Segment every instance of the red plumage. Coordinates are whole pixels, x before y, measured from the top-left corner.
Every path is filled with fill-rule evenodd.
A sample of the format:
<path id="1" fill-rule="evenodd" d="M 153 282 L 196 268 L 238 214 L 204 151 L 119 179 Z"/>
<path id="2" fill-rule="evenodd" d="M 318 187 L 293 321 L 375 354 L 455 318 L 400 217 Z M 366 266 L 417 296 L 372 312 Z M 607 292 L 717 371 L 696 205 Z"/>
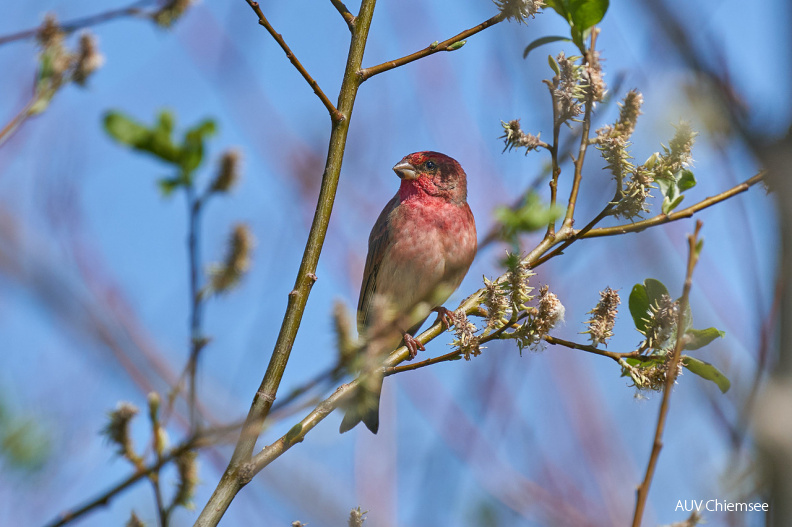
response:
<path id="1" fill-rule="evenodd" d="M 467 202 L 466 174 L 457 161 L 443 154 L 435 152 L 418 152 L 406 156 L 393 169 L 402 180 L 399 190 L 382 211 L 369 236 L 369 247 L 358 306 L 358 330 L 367 343 L 362 371 L 367 372 L 358 397 L 349 407 L 341 426 L 341 433 L 349 430 L 362 420 L 373 433 L 377 432 L 379 422 L 378 413 L 382 376 L 376 369 L 387 354 L 404 339 L 413 356 L 420 344 L 412 338 L 432 310 L 441 306 L 460 284 L 475 257 L 477 244 L 475 221 Z"/>

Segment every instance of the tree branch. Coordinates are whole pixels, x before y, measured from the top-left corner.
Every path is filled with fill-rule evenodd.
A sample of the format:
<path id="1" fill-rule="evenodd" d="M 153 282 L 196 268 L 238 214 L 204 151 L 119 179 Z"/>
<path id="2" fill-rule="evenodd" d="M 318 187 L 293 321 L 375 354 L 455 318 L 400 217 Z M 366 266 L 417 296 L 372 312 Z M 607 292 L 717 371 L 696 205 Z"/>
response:
<path id="1" fill-rule="evenodd" d="M 255 395 L 244 426 L 231 459 L 213 494 L 201 513 L 195 525 L 201 527 L 215 526 L 220 520 L 237 493 L 250 480 L 242 475 L 242 469 L 249 463 L 262 426 L 274 402 L 307 302 L 310 291 L 316 279 L 315 273 L 325 237 L 336 194 L 352 110 L 361 81 L 357 74 L 361 64 L 367 40 L 376 0 L 363 0 L 359 14 L 356 20 L 345 70 L 339 96 L 339 111 L 341 118 L 334 119 L 329 143 L 327 159 L 323 176 L 316 210 L 293 290 L 288 296 L 288 304 L 277 340 L 268 367 L 261 384 Z M 258 15 L 260 11 L 255 2 L 247 1 Z M 259 15 L 260 23 L 267 21 Z"/>
<path id="2" fill-rule="evenodd" d="M 617 235 L 632 232 L 639 232 L 651 227 L 675 221 L 693 216 L 698 211 L 702 210 L 748 190 L 750 187 L 763 180 L 766 174 L 765 171 L 761 171 L 742 183 L 728 190 L 714 196 L 705 199 L 689 207 L 670 214 L 660 214 L 652 218 L 626 225 L 593 229 L 579 237 L 588 238 Z"/>
<path id="3" fill-rule="evenodd" d="M 314 80 L 294 54 L 286 43 L 281 35 L 274 30 L 261 10 L 258 2 L 251 0 L 246 0 L 247 2 L 259 18 L 259 24 L 265 28 L 281 47 L 290 61 L 312 88 L 314 92 L 325 106 L 329 113 L 333 123 L 337 123 L 345 119 L 344 114 L 337 109 L 325 94 L 319 86 L 316 80 Z"/>
<path id="4" fill-rule="evenodd" d="M 504 20 L 506 17 L 502 12 L 474 27 L 464 31 L 436 45 L 431 45 L 423 49 L 409 55 L 371 67 L 360 70 L 358 74 L 362 82 L 376 75 L 404 65 L 441 51 L 454 51 L 448 48 L 475 34 Z"/>
<path id="5" fill-rule="evenodd" d="M 156 0 L 141 0 L 126 7 L 112 10 L 67 22 L 60 25 L 60 29 L 66 33 L 70 33 L 83 28 L 95 25 L 118 18 L 129 16 L 136 16 L 142 14 L 142 8 L 150 4 L 156 3 Z M 0 36 L 0 45 L 14 41 L 23 40 L 35 37 L 40 30 L 40 26 L 4 36 Z"/>
<path id="6" fill-rule="evenodd" d="M 350 31 L 350 32 L 354 32 L 354 26 L 355 16 L 351 13 L 343 2 L 339 0 L 331 0 L 331 2 L 345 20 Z"/>
<path id="7" fill-rule="evenodd" d="M 60 527 L 77 519 L 98 507 L 108 505 L 113 498 L 140 480 L 158 472 L 161 468 L 186 452 L 209 444 L 209 436 L 229 431 L 225 427 L 218 430 L 205 432 L 191 437 L 172 449 L 169 453 L 154 463 L 132 474 L 122 481 L 94 498 L 75 508 L 61 513 L 57 517 L 44 527 Z"/>
<path id="8" fill-rule="evenodd" d="M 686 276 L 682 295 L 680 299 L 677 317 L 677 337 L 675 346 L 671 356 L 666 375 L 665 384 L 656 427 L 652 449 L 643 482 L 638 486 L 636 505 L 632 525 L 634 527 L 640 527 L 642 517 L 651 483 L 662 446 L 662 439 L 668 411 L 671 392 L 676 379 L 681 352 L 684 345 L 684 317 L 689 304 L 689 295 L 692 284 L 692 275 L 697 262 L 700 249 L 698 245 L 698 237 L 702 224 L 698 219 L 693 235 L 688 235 L 688 242 L 689 250 Z"/>

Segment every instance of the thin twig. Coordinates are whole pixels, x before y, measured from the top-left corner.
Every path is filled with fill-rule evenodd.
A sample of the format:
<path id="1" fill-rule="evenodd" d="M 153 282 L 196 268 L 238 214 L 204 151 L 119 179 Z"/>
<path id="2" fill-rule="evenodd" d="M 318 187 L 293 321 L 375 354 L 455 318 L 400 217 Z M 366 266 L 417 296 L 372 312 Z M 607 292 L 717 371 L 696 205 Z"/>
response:
<path id="1" fill-rule="evenodd" d="M 60 513 L 56 519 L 45 525 L 45 527 L 61 527 L 79 518 L 98 507 L 108 505 L 112 499 L 137 482 L 157 472 L 164 466 L 188 451 L 212 444 L 209 437 L 231 431 L 227 426 L 216 430 L 206 431 L 187 439 L 172 449 L 157 461 L 141 470 L 136 471 L 125 479 L 94 498 L 72 509 Z M 235 429 L 240 426 L 234 425 Z"/>
<path id="2" fill-rule="evenodd" d="M 562 229 L 571 229 L 574 224 L 574 214 L 581 181 L 584 161 L 587 150 L 589 146 L 589 135 L 591 126 L 594 91 L 593 86 L 589 85 L 585 105 L 585 110 L 578 154 L 574 162 L 574 173 L 572 186 Z M 590 58 L 594 56 L 596 40 L 599 30 L 595 27 L 591 34 L 591 44 L 586 56 Z"/>
<path id="3" fill-rule="evenodd" d="M 31 99 L 15 117 L 0 130 L 0 147 L 10 138 L 23 122 L 31 116 L 31 109 L 37 100 L 35 94 Z"/>
<path id="4" fill-rule="evenodd" d="M 691 217 L 697 212 L 746 191 L 752 186 L 763 180 L 766 172 L 762 171 L 754 176 L 734 187 L 717 195 L 705 199 L 685 209 L 669 214 L 661 214 L 649 219 L 627 225 L 594 229 L 593 227 L 608 215 L 619 198 L 620 194 L 618 190 L 614 200 L 604 207 L 598 215 L 582 229 L 570 233 L 568 238 L 558 247 L 551 252 L 542 256 L 535 261 L 532 267 L 537 267 L 550 259 L 563 253 L 566 248 L 579 239 L 586 238 L 617 235 L 632 232 L 639 232 L 651 227 Z"/>
<path id="5" fill-rule="evenodd" d="M 662 439 L 669 407 L 670 396 L 675 382 L 682 349 L 684 345 L 684 319 L 689 303 L 689 296 L 692 283 L 692 275 L 698 259 L 699 247 L 699 233 L 703 222 L 698 220 L 693 234 L 688 236 L 688 256 L 686 276 L 682 294 L 679 303 L 676 325 L 677 329 L 677 337 L 675 346 L 669 361 L 665 382 L 652 449 L 644 478 L 637 490 L 637 498 L 632 527 L 640 527 L 641 522 L 650 486 L 662 446 Z"/>
<path id="6" fill-rule="evenodd" d="M 325 94 L 319 86 L 317 81 L 309 74 L 305 68 L 297 58 L 286 43 L 281 34 L 277 33 L 266 18 L 257 2 L 250 0 L 246 0 L 258 17 L 260 25 L 264 27 L 276 41 L 280 46 L 290 61 L 308 83 L 324 105 L 328 111 L 333 122 L 337 123 L 345 119 L 344 114 L 337 109 Z"/>
<path id="7" fill-rule="evenodd" d="M 487 28 L 497 24 L 505 20 L 505 16 L 502 12 L 476 26 L 462 32 L 446 40 L 435 45 L 433 44 L 423 49 L 409 55 L 374 66 L 362 69 L 358 72 L 361 82 L 381 73 L 404 65 L 441 51 L 451 51 L 449 47 Z"/>
<path id="8" fill-rule="evenodd" d="M 761 171 L 742 183 L 728 190 L 714 196 L 705 199 L 689 207 L 670 214 L 659 214 L 654 217 L 641 221 L 625 225 L 592 229 L 580 238 L 588 238 L 617 235 L 632 232 L 639 232 L 648 228 L 685 218 L 689 218 L 699 211 L 709 207 L 748 190 L 752 186 L 763 180 L 766 174 L 765 171 Z"/>
<path id="9" fill-rule="evenodd" d="M 201 326 L 204 303 L 200 292 L 199 275 L 201 269 L 200 246 L 200 227 L 202 206 L 204 202 L 202 198 L 196 198 L 194 185 L 190 184 L 186 188 L 186 195 L 189 219 L 188 236 L 188 248 L 190 287 L 190 353 L 187 368 L 189 378 L 188 401 L 191 431 L 197 430 L 200 425 L 198 417 L 196 380 L 199 356 L 206 343 Z"/>
<path id="10" fill-rule="evenodd" d="M 553 143 L 550 149 L 552 170 L 551 179 L 549 183 L 551 195 L 550 204 L 551 209 L 555 205 L 557 198 L 557 183 L 561 172 L 559 160 L 559 139 L 561 123 L 559 117 L 559 101 L 556 95 L 556 90 L 555 86 L 560 77 L 557 74 L 552 81 L 544 81 L 550 90 L 553 116 Z M 552 218 L 549 222 L 544 239 L 550 239 L 555 240 L 555 218 Z"/>
<path id="11" fill-rule="evenodd" d="M 63 32 L 70 33 L 83 28 L 95 25 L 118 18 L 129 16 L 136 16 L 141 14 L 141 9 L 147 5 L 154 4 L 157 0 L 141 0 L 123 8 L 116 9 L 74 20 L 64 23 L 59 26 Z M 4 36 L 0 36 L 0 45 L 14 41 L 23 40 L 35 37 L 40 30 L 40 26 Z"/>
<path id="12" fill-rule="evenodd" d="M 341 15 L 346 22 L 350 32 L 354 32 L 354 26 L 355 16 L 351 13 L 343 2 L 339 0 L 331 0 L 331 2 Z"/>

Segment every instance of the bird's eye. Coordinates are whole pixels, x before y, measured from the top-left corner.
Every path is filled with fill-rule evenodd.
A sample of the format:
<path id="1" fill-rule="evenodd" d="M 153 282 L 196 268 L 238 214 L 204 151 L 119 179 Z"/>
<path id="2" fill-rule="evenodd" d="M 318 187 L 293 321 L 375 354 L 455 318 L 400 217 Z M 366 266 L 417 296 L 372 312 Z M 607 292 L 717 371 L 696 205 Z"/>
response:
<path id="1" fill-rule="evenodd" d="M 431 170 L 433 170 L 435 167 L 436 169 L 436 164 L 432 161 L 427 161 L 425 164 L 426 169 Z"/>

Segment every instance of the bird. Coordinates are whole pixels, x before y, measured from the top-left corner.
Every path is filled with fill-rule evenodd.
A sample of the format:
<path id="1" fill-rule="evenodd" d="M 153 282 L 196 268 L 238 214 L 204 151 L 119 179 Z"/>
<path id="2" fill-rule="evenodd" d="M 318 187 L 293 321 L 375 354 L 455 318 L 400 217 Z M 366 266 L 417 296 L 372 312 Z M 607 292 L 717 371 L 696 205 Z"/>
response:
<path id="1" fill-rule="evenodd" d="M 411 361 L 424 347 L 414 336 L 432 311 L 436 311 L 447 327 L 452 323 L 452 313 L 441 305 L 460 285 L 476 255 L 477 239 L 475 220 L 467 201 L 467 175 L 456 160 L 439 152 L 421 151 L 406 156 L 392 168 L 401 180 L 397 193 L 385 206 L 371 230 L 357 310 L 358 331 L 363 342 L 360 384 L 356 393 L 346 405 L 346 413 L 339 428 L 342 434 L 362 422 L 375 435 L 379 427 L 379 402 L 383 379 L 380 368 L 385 357 L 402 342 L 408 348 Z"/>

